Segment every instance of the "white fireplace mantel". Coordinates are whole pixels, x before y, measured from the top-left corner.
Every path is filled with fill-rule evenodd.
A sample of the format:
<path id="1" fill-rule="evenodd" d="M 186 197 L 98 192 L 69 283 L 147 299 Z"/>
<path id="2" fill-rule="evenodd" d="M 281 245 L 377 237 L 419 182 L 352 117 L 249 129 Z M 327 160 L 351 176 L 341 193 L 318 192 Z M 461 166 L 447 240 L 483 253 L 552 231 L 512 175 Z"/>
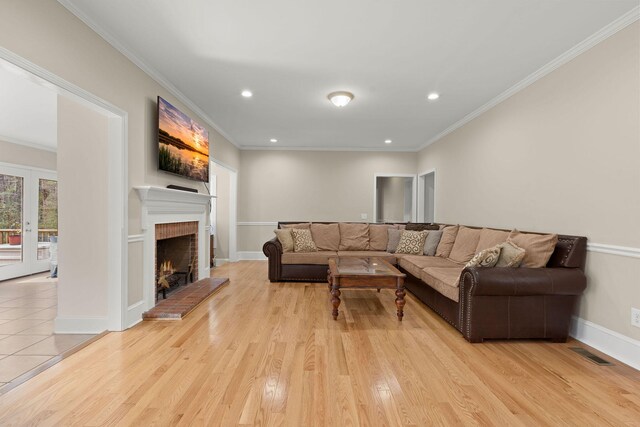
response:
<path id="1" fill-rule="evenodd" d="M 143 256 L 143 296 L 144 306 L 138 307 L 139 314 L 151 308 L 155 305 L 156 286 L 155 281 L 155 224 L 198 221 L 198 278 L 208 277 L 208 266 L 205 242 L 209 241 L 207 225 L 207 217 L 209 213 L 210 200 L 215 196 L 203 194 L 152 186 L 136 186 L 135 188 L 142 203 L 141 222 L 144 237 Z"/>

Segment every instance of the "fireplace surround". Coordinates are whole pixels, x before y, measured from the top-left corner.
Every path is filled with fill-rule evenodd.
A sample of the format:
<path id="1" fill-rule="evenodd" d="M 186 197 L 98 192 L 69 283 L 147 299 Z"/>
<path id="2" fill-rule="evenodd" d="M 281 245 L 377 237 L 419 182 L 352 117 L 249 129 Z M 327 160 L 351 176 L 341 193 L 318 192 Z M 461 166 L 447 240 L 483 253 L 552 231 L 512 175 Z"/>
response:
<path id="1" fill-rule="evenodd" d="M 143 293 L 144 307 L 141 307 L 141 313 L 154 307 L 156 303 L 157 275 L 156 244 L 157 240 L 182 235 L 193 234 L 196 262 L 197 268 L 194 269 L 194 279 L 208 276 L 206 245 L 208 241 L 208 218 L 211 196 L 202 194 L 151 186 L 139 186 L 135 187 L 142 204 L 142 210 L 141 225 L 143 233 Z"/>

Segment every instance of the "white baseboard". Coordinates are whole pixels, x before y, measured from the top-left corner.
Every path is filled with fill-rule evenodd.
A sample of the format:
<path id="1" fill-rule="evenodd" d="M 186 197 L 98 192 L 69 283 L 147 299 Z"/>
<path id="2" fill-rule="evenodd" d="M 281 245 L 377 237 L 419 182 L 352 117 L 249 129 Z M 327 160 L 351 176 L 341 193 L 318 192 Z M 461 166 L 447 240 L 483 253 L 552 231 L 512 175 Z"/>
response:
<path id="1" fill-rule="evenodd" d="M 108 317 L 56 317 L 54 321 L 54 329 L 55 333 L 72 334 L 98 334 L 108 330 Z"/>
<path id="2" fill-rule="evenodd" d="M 240 251 L 236 254 L 238 255 L 238 260 L 266 260 L 267 258 L 262 251 Z"/>
<path id="3" fill-rule="evenodd" d="M 133 326 L 142 321 L 142 315 L 145 310 L 145 301 L 140 301 L 133 304 L 127 308 L 126 319 L 126 323 L 125 328 L 129 328 Z"/>
<path id="4" fill-rule="evenodd" d="M 216 267 L 219 266 L 223 265 L 229 262 L 229 259 L 215 258 L 214 261 Z"/>
<path id="5" fill-rule="evenodd" d="M 576 339 L 636 369 L 640 370 L 640 341 L 633 339 L 594 323 L 575 316 L 573 316 L 570 331 L 570 335 Z"/>

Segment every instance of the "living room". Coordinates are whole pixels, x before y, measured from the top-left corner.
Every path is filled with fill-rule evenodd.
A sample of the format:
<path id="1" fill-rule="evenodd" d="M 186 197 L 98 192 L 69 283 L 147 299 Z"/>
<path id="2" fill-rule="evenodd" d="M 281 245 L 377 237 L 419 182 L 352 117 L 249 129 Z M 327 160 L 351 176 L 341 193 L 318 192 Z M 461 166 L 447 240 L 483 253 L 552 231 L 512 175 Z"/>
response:
<path id="1" fill-rule="evenodd" d="M 45 371 L 0 393 L 0 424 L 180 423 L 309 425 L 352 424 L 418 425 L 466 423 L 503 424 L 624 424 L 638 419 L 640 329 L 632 323 L 639 306 L 640 236 L 636 220 L 640 214 L 640 34 L 638 2 L 531 2 L 478 5 L 473 2 L 384 5 L 379 2 L 253 5 L 195 1 L 181 8 L 167 3 L 102 4 L 84 0 L 13 1 L 3 2 L 0 59 L 59 92 L 57 168 L 60 191 L 60 251 L 56 333 L 105 335 Z M 345 290 L 335 322 L 326 282 L 270 282 L 263 248 L 281 222 L 379 222 L 377 182 L 378 177 L 407 177 L 412 183 L 409 216 L 384 222 L 449 224 L 587 237 L 584 289 L 571 312 L 568 343 L 523 339 L 470 342 L 408 290 L 402 323 L 395 318 L 392 291 Z M 156 303 L 151 232 L 167 212 L 156 209 L 168 185 L 196 188 L 203 208 L 173 213 L 198 223 L 198 276 L 230 279 L 180 321 L 142 321 L 142 315 Z M 208 131 L 211 181 L 197 182 L 158 170 L 158 96 Z M 76 104 L 107 117 L 105 138 L 91 138 L 89 128 L 81 133 Z M 3 139 L 0 162 L 20 165 L 20 155 L 9 154 L 10 142 Z M 614 365 L 599 366 L 570 350 L 578 346 Z M 419 176 L 434 174 L 434 193 L 427 197 Z M 327 95 L 347 91 L 347 106 L 336 107 Z M 195 204 L 187 193 L 170 208 Z M 180 382 L 176 390 L 163 395 L 162 384 Z M 93 239 L 86 239 L 88 229 L 102 231 Z M 398 362 L 408 351 L 424 352 Z M 212 253 L 207 233 L 215 228 Z M 146 353 L 155 366 L 142 366 Z"/>

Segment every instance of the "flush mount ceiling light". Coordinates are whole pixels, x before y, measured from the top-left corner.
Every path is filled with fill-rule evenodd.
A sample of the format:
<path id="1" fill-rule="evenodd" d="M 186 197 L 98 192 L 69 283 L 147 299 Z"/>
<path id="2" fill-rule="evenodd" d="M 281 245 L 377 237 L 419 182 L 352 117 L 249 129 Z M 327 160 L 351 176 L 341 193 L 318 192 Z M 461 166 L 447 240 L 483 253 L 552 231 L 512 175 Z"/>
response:
<path id="1" fill-rule="evenodd" d="M 439 94 L 435 92 L 432 92 L 428 94 L 427 99 L 431 101 L 434 101 L 438 99 L 440 95 Z"/>
<path id="2" fill-rule="evenodd" d="M 391 139 L 387 139 L 383 142 L 385 142 L 385 144 L 391 144 L 392 142 L 392 140 Z"/>
<path id="3" fill-rule="evenodd" d="M 270 141 L 271 143 L 275 143 L 279 141 L 275 138 L 271 138 Z"/>
<path id="4" fill-rule="evenodd" d="M 327 98 L 337 107 L 343 107 L 347 105 L 354 97 L 352 93 L 345 91 L 336 91 L 338 92 L 333 92 L 329 94 Z"/>
<path id="5" fill-rule="evenodd" d="M 250 90 L 243 90 L 241 93 L 242 96 L 246 98 L 248 98 L 252 97 L 253 94 L 252 93 Z"/>

